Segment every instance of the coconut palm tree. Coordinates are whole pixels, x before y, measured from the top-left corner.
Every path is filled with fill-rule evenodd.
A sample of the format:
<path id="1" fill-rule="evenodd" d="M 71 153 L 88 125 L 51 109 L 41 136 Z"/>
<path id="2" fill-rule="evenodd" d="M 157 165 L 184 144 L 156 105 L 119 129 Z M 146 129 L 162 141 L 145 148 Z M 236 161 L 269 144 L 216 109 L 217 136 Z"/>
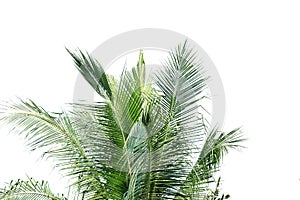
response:
<path id="1" fill-rule="evenodd" d="M 147 76 L 143 53 L 140 53 L 137 65 L 130 70 L 124 69 L 119 79 L 106 74 L 100 63 L 87 53 L 78 49 L 72 52 L 67 49 L 80 73 L 101 97 L 101 101 L 93 103 L 71 103 L 60 113 L 50 113 L 30 100 L 19 99 L 14 101 L 1 102 L 0 107 L 0 122 L 6 126 L 12 127 L 11 131 L 25 136 L 26 142 L 33 152 L 37 149 L 44 151 L 42 157 L 55 159 L 55 167 L 59 169 L 62 174 L 71 180 L 70 190 L 74 193 L 68 197 L 54 194 L 44 180 L 40 182 L 33 179 L 12 181 L 0 190 L 0 199 L 28 199 L 51 200 L 80 199 L 101 199 L 126 200 L 141 199 L 145 200 L 164 199 L 189 199 L 193 200 L 210 199 L 218 199 L 217 194 L 210 189 L 210 183 L 216 182 L 214 175 L 219 168 L 222 158 L 230 148 L 239 148 L 243 138 L 238 128 L 228 133 L 221 132 L 217 127 L 209 127 L 201 110 L 201 104 L 207 84 L 208 77 L 204 75 L 201 64 L 197 63 L 195 53 L 186 42 L 170 52 L 169 58 L 163 63 L 163 68 L 151 76 Z"/>

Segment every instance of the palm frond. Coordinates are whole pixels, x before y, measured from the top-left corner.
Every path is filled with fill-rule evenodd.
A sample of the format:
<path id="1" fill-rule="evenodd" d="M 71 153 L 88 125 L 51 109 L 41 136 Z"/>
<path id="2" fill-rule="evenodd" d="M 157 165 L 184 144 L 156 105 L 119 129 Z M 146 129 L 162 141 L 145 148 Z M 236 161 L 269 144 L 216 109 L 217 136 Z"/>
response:
<path id="1" fill-rule="evenodd" d="M 126 182 L 127 172 L 121 171 L 121 165 L 119 161 L 122 156 L 123 144 L 123 139 L 117 124 L 114 121 L 112 112 L 108 104 L 100 102 L 102 103 L 86 104 L 71 104 L 72 111 L 69 111 L 69 115 L 74 125 L 74 129 L 82 134 L 82 142 L 89 158 L 94 164 L 94 168 L 99 174 L 99 179 L 105 186 L 107 198 L 116 199 L 120 199 L 127 190 Z M 100 193 L 95 193 L 92 198 L 103 198 Z M 86 185 L 88 187 L 88 181 Z"/>
<path id="2" fill-rule="evenodd" d="M 78 49 L 77 52 L 72 52 L 68 49 L 66 48 L 67 52 L 71 55 L 74 61 L 74 63 L 76 67 L 82 75 L 87 81 L 94 89 L 97 93 L 103 97 L 107 97 L 111 98 L 112 95 L 110 87 L 108 82 L 107 77 L 103 68 L 99 62 L 90 56 L 87 52 L 85 54 L 82 50 Z"/>
<path id="3" fill-rule="evenodd" d="M 160 126 L 160 130 L 152 137 L 153 157 L 153 165 L 149 176 L 150 182 L 148 199 L 152 199 L 161 196 L 165 199 L 172 199 L 177 195 L 185 195 L 180 192 L 180 187 L 183 183 L 191 169 L 191 156 L 196 150 L 196 143 L 200 142 L 204 133 L 202 124 L 198 119 L 195 113 L 199 107 L 197 96 L 205 89 L 205 82 L 207 78 L 203 76 L 201 66 L 195 62 L 195 54 L 188 48 L 186 42 L 184 45 L 177 48 L 175 52 L 171 53 L 169 58 L 164 64 L 164 68 L 155 75 L 155 84 L 158 88 L 158 92 L 161 97 L 154 107 L 159 107 L 161 115 L 164 116 L 163 123 L 163 127 Z"/>
<path id="4" fill-rule="evenodd" d="M 215 128 L 208 134 L 204 144 L 203 145 L 199 156 L 196 163 L 181 189 L 186 194 L 192 199 L 195 198 L 199 199 L 203 199 L 206 197 L 209 187 L 209 183 L 215 182 L 214 175 L 219 169 L 219 167 L 224 156 L 228 153 L 229 149 L 237 149 L 242 148 L 241 143 L 245 140 L 241 133 L 241 129 L 234 129 L 228 133 L 220 132 Z"/>
<path id="5" fill-rule="evenodd" d="M 241 133 L 241 129 L 237 128 L 227 133 L 223 132 L 221 132 L 217 129 L 213 129 L 209 134 L 207 137 L 205 142 L 202 148 L 200 156 L 202 161 L 199 160 L 199 162 L 203 162 L 207 165 L 213 167 L 216 165 L 214 164 L 219 164 L 220 162 L 223 158 L 229 151 L 229 149 L 237 149 L 242 148 L 241 143 L 245 141 L 245 139 Z M 209 160 L 212 162 L 207 162 Z"/>
<path id="6" fill-rule="evenodd" d="M 178 122 L 183 123 L 183 122 L 190 123 L 195 116 L 191 113 L 199 108 L 198 97 L 207 87 L 206 82 L 208 78 L 204 74 L 201 64 L 196 62 L 196 52 L 192 51 L 188 46 L 186 41 L 182 46 L 180 44 L 175 51 L 170 53 L 168 60 L 163 65 L 164 68 L 156 74 L 155 79 L 156 79 L 156 83 L 160 90 L 164 99 L 164 105 L 170 116 L 172 118 L 176 117 Z"/>
<path id="7" fill-rule="evenodd" d="M 82 137 L 83 133 L 75 130 L 72 122 L 67 113 L 63 112 L 55 116 L 45 111 L 42 107 L 38 106 L 31 100 L 26 101 L 22 100 L 19 100 L 15 102 L 4 102 L 0 104 L 0 121 L 3 123 L 12 127 L 12 131 L 18 134 L 25 136 L 26 141 L 31 150 L 42 149 L 45 156 L 54 158 L 56 162 L 56 166 L 78 183 L 83 193 L 84 188 L 89 188 L 97 185 L 97 189 L 105 193 L 105 189 L 99 179 L 101 173 L 95 170 L 95 165 L 86 151 L 83 138 Z M 92 189 L 88 191 L 95 192 Z"/>
<path id="8" fill-rule="evenodd" d="M 11 181 L 9 185 L 8 183 L 4 188 L 0 190 L 0 199 L 7 200 L 67 200 L 67 198 L 62 195 L 54 194 L 51 190 L 49 186 L 48 182 L 42 181 L 41 182 L 37 181 L 32 178 L 28 178 L 28 180 L 21 180 Z"/>

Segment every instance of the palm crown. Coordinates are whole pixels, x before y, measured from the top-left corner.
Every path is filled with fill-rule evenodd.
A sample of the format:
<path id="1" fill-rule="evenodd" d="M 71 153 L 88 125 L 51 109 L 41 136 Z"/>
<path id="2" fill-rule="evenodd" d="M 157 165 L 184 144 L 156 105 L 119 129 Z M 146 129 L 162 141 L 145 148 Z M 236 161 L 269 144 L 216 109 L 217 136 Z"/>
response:
<path id="1" fill-rule="evenodd" d="M 82 75 L 102 98 L 100 102 L 90 103 L 76 103 L 70 104 L 70 108 L 60 113 L 50 113 L 30 100 L 22 100 L 2 102 L 0 110 L 0 121 L 7 125 L 11 125 L 12 131 L 26 136 L 27 143 L 32 150 L 40 149 L 44 152 L 43 156 L 54 158 L 56 165 L 64 175 L 72 180 L 70 187 L 77 194 L 67 199 L 122 199 L 126 200 L 141 199 L 145 200 L 164 199 L 216 199 L 218 190 L 212 192 L 209 188 L 210 183 L 215 182 L 214 174 L 218 169 L 223 156 L 231 148 L 238 148 L 243 139 L 238 128 L 226 134 L 221 132 L 215 127 L 209 128 L 207 121 L 199 111 L 201 107 L 201 102 L 208 78 L 204 75 L 201 64 L 197 63 L 195 54 L 185 42 L 170 53 L 169 58 L 164 62 L 161 70 L 149 77 L 146 76 L 146 68 L 142 51 L 139 56 L 137 65 L 130 70 L 124 69 L 119 79 L 107 75 L 99 63 L 87 53 L 80 50 L 73 52 L 67 49 L 74 60 L 75 65 Z M 43 199 L 60 200 L 68 198 L 62 195 L 56 195 L 50 190 L 47 182 L 40 182 L 30 178 L 26 181 L 21 180 L 13 181 L 0 191 L 0 199 Z"/>

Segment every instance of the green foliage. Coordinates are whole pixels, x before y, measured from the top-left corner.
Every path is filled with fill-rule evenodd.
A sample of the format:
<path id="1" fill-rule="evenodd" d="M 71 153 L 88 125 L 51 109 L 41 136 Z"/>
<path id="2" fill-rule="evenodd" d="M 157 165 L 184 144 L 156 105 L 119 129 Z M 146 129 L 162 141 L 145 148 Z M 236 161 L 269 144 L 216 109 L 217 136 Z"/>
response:
<path id="1" fill-rule="evenodd" d="M 0 190 L 0 199 L 9 200 L 22 200 L 26 199 L 35 200 L 66 200 L 66 198 L 62 195 L 56 195 L 51 191 L 47 182 L 43 181 L 40 182 L 36 181 L 32 178 L 28 178 L 28 180 L 24 181 L 23 180 L 11 181 L 9 185 L 8 183 L 4 188 Z"/>
<path id="2" fill-rule="evenodd" d="M 33 151 L 39 149 L 43 151 L 43 156 L 47 158 L 52 157 L 55 161 L 55 166 L 72 181 L 71 190 L 77 192 L 75 199 L 85 199 L 94 200 L 99 199 L 128 200 L 141 199 L 146 200 L 167 199 L 216 200 L 229 198 L 228 194 L 219 197 L 219 188 L 212 192 L 209 188 L 211 183 L 215 182 L 214 175 L 219 169 L 223 157 L 232 148 L 239 148 L 243 139 L 240 130 L 236 129 L 228 133 L 221 132 L 216 127 L 210 128 L 201 114 L 195 111 L 200 110 L 208 78 L 203 73 L 201 64 L 197 63 L 195 53 L 184 43 L 171 52 L 169 57 L 163 64 L 163 68 L 150 79 L 146 77 L 146 67 L 142 51 L 140 53 L 138 63 L 131 71 L 124 69 L 119 80 L 106 74 L 100 64 L 87 53 L 78 50 L 74 52 L 68 51 L 74 60 L 75 66 L 95 90 L 102 98 L 101 102 L 89 104 L 69 104 L 70 108 L 58 113 L 50 113 L 30 100 L 20 100 L 0 103 L 0 121 L 5 125 L 12 127 L 11 131 L 24 136 L 27 144 Z M 29 179 L 29 181 L 21 181 L 13 182 L 7 187 L 1 190 L 1 195 L 7 199 L 33 199 L 43 195 L 43 198 L 55 200 L 67 198 L 53 195 L 45 181 L 40 183 Z M 196 163 L 191 159 L 197 155 Z M 218 188 L 220 181 L 216 181 Z"/>

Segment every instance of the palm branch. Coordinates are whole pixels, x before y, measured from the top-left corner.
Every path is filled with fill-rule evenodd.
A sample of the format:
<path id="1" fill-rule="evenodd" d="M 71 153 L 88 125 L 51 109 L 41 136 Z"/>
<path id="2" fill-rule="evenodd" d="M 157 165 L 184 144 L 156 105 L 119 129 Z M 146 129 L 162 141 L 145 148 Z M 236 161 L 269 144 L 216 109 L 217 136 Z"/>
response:
<path id="1" fill-rule="evenodd" d="M 208 199 L 209 183 L 214 182 L 214 173 L 218 170 L 223 157 L 230 148 L 238 148 L 243 140 L 239 128 L 227 133 L 221 132 L 216 128 L 210 128 L 198 112 L 201 107 L 201 100 L 207 87 L 208 78 L 203 71 L 201 64 L 197 62 L 196 53 L 185 42 L 170 53 L 169 57 L 163 64 L 163 68 L 150 79 L 146 78 L 146 67 L 142 51 L 139 56 L 137 65 L 130 70 L 124 69 L 119 79 L 106 74 L 100 63 L 87 53 L 78 49 L 73 52 L 67 49 L 74 61 L 76 67 L 87 81 L 102 98 L 101 102 L 69 104 L 67 108 L 60 113 L 52 113 L 37 105 L 31 100 L 21 100 L 9 101 L 0 103 L 0 122 L 11 127 L 11 131 L 24 136 L 27 144 L 33 151 L 39 149 L 43 151 L 42 156 L 55 159 L 55 166 L 72 181 L 70 188 L 77 193 L 76 199 L 122 199 L 126 200 L 141 199 L 151 200 L 160 199 Z M 13 186 L 3 189 L 1 194 L 7 199 L 19 197 L 25 199 L 32 199 L 30 195 L 35 192 L 47 192 L 49 199 L 67 198 L 53 196 L 46 183 L 33 182 L 29 181 L 18 182 L 18 187 Z M 198 156 L 195 163 L 192 157 Z"/>
<path id="2" fill-rule="evenodd" d="M 0 198 L 2 199 L 21 200 L 25 199 L 36 200 L 66 200 L 66 198 L 62 195 L 55 194 L 50 190 L 49 185 L 47 182 L 43 181 L 39 182 L 35 180 L 32 178 L 28 178 L 28 180 L 24 181 L 25 180 L 20 180 L 12 181 L 8 184 L 2 189 L 0 191 Z"/>

